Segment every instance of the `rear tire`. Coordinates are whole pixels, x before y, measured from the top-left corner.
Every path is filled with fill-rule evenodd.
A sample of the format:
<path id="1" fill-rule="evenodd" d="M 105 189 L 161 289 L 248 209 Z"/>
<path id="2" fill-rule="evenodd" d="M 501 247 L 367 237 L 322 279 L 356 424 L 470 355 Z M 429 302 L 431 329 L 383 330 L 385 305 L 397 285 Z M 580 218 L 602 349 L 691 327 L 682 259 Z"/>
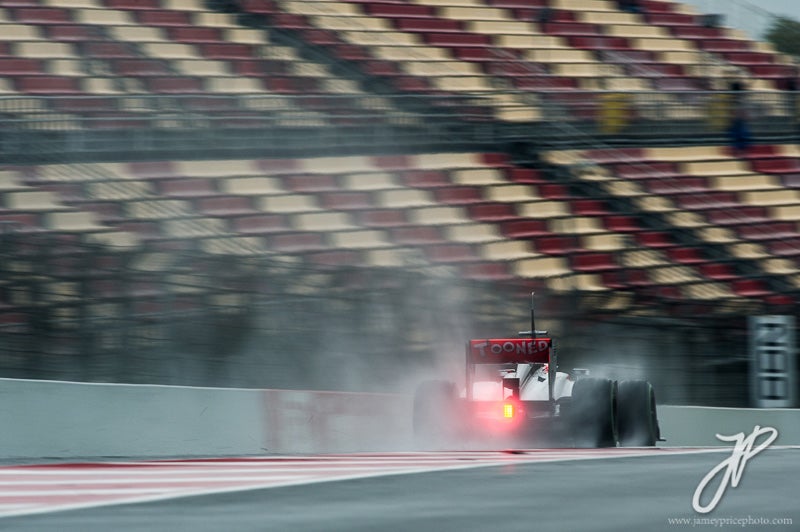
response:
<path id="1" fill-rule="evenodd" d="M 654 446 L 659 438 L 659 433 L 654 390 L 649 382 L 641 380 L 621 381 L 618 386 L 618 401 L 619 439 L 621 446 L 632 447 L 643 447 Z"/>
<path id="2" fill-rule="evenodd" d="M 617 397 L 617 383 L 608 379 L 594 378 L 585 378 L 577 381 L 573 388 L 570 409 L 570 425 L 576 447 L 616 447 L 617 441 L 616 407 Z"/>
<path id="3" fill-rule="evenodd" d="M 413 427 L 415 439 L 417 444 L 428 447 L 440 447 L 453 442 L 453 438 L 457 435 L 456 431 L 457 423 L 456 392 L 454 383 L 446 381 L 433 380 L 422 382 L 418 387 L 415 394 L 413 406 Z"/>

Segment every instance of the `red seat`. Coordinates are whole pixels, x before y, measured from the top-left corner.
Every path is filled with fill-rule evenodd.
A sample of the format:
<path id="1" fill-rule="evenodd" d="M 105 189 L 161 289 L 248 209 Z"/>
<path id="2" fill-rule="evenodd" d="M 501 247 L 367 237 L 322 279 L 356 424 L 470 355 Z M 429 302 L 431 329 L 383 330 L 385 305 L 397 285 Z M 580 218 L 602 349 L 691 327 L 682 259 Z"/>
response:
<path id="1" fill-rule="evenodd" d="M 284 216 L 273 214 L 260 214 L 258 215 L 246 216 L 235 218 L 233 222 L 233 228 L 236 232 L 246 234 L 262 234 L 279 232 L 283 232 L 289 230 L 289 224 Z"/>
<path id="2" fill-rule="evenodd" d="M 70 42 L 74 41 L 83 42 L 89 41 L 92 37 L 92 32 L 89 27 L 81 25 L 49 25 L 45 27 L 45 32 L 50 40 L 57 41 Z"/>
<path id="3" fill-rule="evenodd" d="M 697 23 L 695 16 L 687 14 L 660 12 L 655 12 L 646 14 L 646 19 L 650 25 L 654 25 L 674 27 L 675 26 L 689 26 L 696 25 Z"/>
<path id="4" fill-rule="evenodd" d="M 408 223 L 406 215 L 404 211 L 397 209 L 379 209 L 360 212 L 358 218 L 360 224 L 367 227 L 392 227 L 404 225 Z"/>
<path id="5" fill-rule="evenodd" d="M 270 14 L 279 13 L 279 9 L 272 0 L 242 0 L 240 4 L 242 11 L 247 13 L 264 14 Z"/>
<path id="6" fill-rule="evenodd" d="M 148 85 L 150 92 L 159 93 L 174 93 L 178 94 L 194 92 L 202 92 L 202 85 L 201 81 L 195 78 L 187 77 L 179 77 L 154 77 L 148 79 Z"/>
<path id="7" fill-rule="evenodd" d="M 486 203 L 482 204 L 471 205 L 467 207 L 469 213 L 472 218 L 479 221 L 494 221 L 511 220 L 519 218 L 511 205 L 503 203 Z"/>
<path id="8" fill-rule="evenodd" d="M 608 208 L 604 200 L 586 199 L 581 199 L 579 200 L 574 200 L 571 205 L 572 212 L 577 216 L 608 215 Z"/>
<path id="9" fill-rule="evenodd" d="M 546 220 L 524 219 L 519 219 L 501 223 L 501 230 L 504 235 L 510 238 L 528 238 L 541 236 L 550 234 Z"/>
<path id="10" fill-rule="evenodd" d="M 187 26 L 183 27 L 169 27 L 168 34 L 171 39 L 178 42 L 189 43 L 214 43 L 222 41 L 220 32 L 217 28 L 205 27 L 198 27 Z"/>
<path id="11" fill-rule="evenodd" d="M 168 10 L 139 10 L 136 14 L 138 20 L 141 24 L 162 27 L 184 27 L 193 26 L 189 16 L 189 12 Z"/>
<path id="12" fill-rule="evenodd" d="M 409 170 L 401 173 L 401 178 L 407 186 L 423 188 L 449 186 L 453 184 L 445 172 L 437 170 Z"/>
<path id="13" fill-rule="evenodd" d="M 444 240 L 437 227 L 427 226 L 412 226 L 408 227 L 398 227 L 391 230 L 392 241 L 398 244 L 427 244 L 441 242 Z"/>
<path id="14" fill-rule="evenodd" d="M 213 43 L 208 42 L 197 45 L 201 54 L 205 57 L 211 59 L 251 59 L 254 57 L 253 48 L 249 45 L 245 44 L 222 42 L 215 42 Z"/>
<path id="15" fill-rule="evenodd" d="M 748 206 L 743 205 L 733 209 L 726 208 L 709 210 L 704 213 L 711 223 L 717 225 L 759 224 L 768 220 L 766 213 L 766 209 L 762 207 Z"/>
<path id="16" fill-rule="evenodd" d="M 465 31 L 460 22 L 461 21 L 433 18 L 399 18 L 394 21 L 395 26 L 401 31 L 412 32 L 460 32 Z"/>
<path id="17" fill-rule="evenodd" d="M 283 178 L 288 189 L 297 192 L 302 192 L 325 191 L 336 190 L 338 186 L 336 178 L 332 175 L 326 174 L 301 174 L 287 176 Z"/>
<path id="18" fill-rule="evenodd" d="M 592 272 L 618 269 L 619 267 L 616 263 L 612 255 L 608 253 L 580 253 L 572 256 L 572 268 L 577 271 Z"/>
<path id="19" fill-rule="evenodd" d="M 351 266 L 355 264 L 361 264 L 363 261 L 360 253 L 356 251 L 340 250 L 335 250 L 316 253 L 311 253 L 305 258 L 315 264 L 326 266 Z"/>
<path id="20" fill-rule="evenodd" d="M 535 239 L 535 249 L 542 253 L 556 255 L 563 255 L 581 251 L 581 249 L 576 238 L 571 236 L 548 236 Z"/>
<path id="21" fill-rule="evenodd" d="M 782 157 L 784 158 L 758 159 L 752 160 L 751 163 L 752 167 L 758 172 L 765 173 L 800 173 L 800 161 L 794 158 Z"/>
<path id="22" fill-rule="evenodd" d="M 460 205 L 476 203 L 480 203 L 484 201 L 481 189 L 478 187 L 460 186 L 462 187 L 454 187 L 442 188 L 435 190 L 434 194 L 436 199 L 441 203 L 451 205 Z"/>
<path id="23" fill-rule="evenodd" d="M 276 251 L 297 252 L 321 250 L 327 248 L 324 237 L 321 233 L 299 232 L 293 232 L 293 233 L 270 236 L 268 242 L 270 248 Z"/>
<path id="24" fill-rule="evenodd" d="M 43 75 L 41 76 L 23 76 L 15 78 L 17 89 L 21 92 L 31 94 L 74 94 L 82 92 L 79 88 L 76 79 L 57 76 Z"/>
<path id="25" fill-rule="evenodd" d="M 461 33 L 429 33 L 425 34 L 425 39 L 430 45 L 447 47 L 470 46 L 491 46 L 490 36 L 486 35 L 463 32 Z"/>
<path id="26" fill-rule="evenodd" d="M 227 216 L 252 213 L 254 210 L 251 204 L 250 198 L 242 196 L 218 196 L 216 197 L 210 197 L 197 200 L 196 204 L 199 211 L 205 214 L 221 216 Z M 199 195 L 203 191 L 196 191 Z"/>
<path id="27" fill-rule="evenodd" d="M 684 264 L 695 264 L 704 263 L 706 259 L 703 257 L 702 252 L 696 248 L 674 247 L 666 250 L 668 256 L 672 261 Z"/>
<path id="28" fill-rule="evenodd" d="M 0 75 L 30 75 L 43 74 L 43 66 L 41 61 L 33 59 L 15 58 L 0 58 Z"/>
<path id="29" fill-rule="evenodd" d="M 758 297 L 772 294 L 772 291 L 768 289 L 768 288 L 763 281 L 750 279 L 742 279 L 740 280 L 733 281 L 732 286 L 733 291 L 738 295 L 748 297 Z"/>
<path id="30" fill-rule="evenodd" d="M 738 278 L 738 276 L 730 265 L 718 263 L 707 263 L 699 265 L 699 269 L 701 274 L 710 279 L 719 280 L 728 280 Z"/>
<path id="31" fill-rule="evenodd" d="M 470 246 L 462 244 L 449 244 L 447 245 L 426 246 L 425 251 L 428 258 L 433 262 L 452 263 L 474 261 L 478 258 Z"/>
<path id="32" fill-rule="evenodd" d="M 649 247 L 657 248 L 673 246 L 675 244 L 672 236 L 668 233 L 660 231 L 645 231 L 637 234 L 636 238 L 639 244 Z"/>
<path id="33" fill-rule="evenodd" d="M 481 263 L 464 265 L 463 268 L 464 275 L 471 279 L 488 280 L 509 280 L 514 278 L 513 274 L 509 271 L 509 267 L 506 263 L 498 262 L 479 262 Z"/>
<path id="34" fill-rule="evenodd" d="M 321 198 L 321 203 L 326 209 L 339 210 L 359 210 L 371 207 L 372 205 L 370 194 L 367 192 L 359 192 L 343 191 L 341 192 L 334 192 L 323 194 Z"/>
<path id="35" fill-rule="evenodd" d="M 67 10 L 55 8 L 45 8 L 39 7 L 37 8 L 30 7 L 26 8 L 21 8 L 13 10 L 13 16 L 16 21 L 20 23 L 31 24 L 50 24 L 67 23 L 71 22 L 71 18 Z"/>
<path id="36" fill-rule="evenodd" d="M 682 194 L 700 192 L 709 192 L 709 188 L 704 178 L 700 177 L 674 177 L 666 179 L 652 179 L 647 182 L 647 187 L 650 192 L 661 195 L 667 195 Z"/>
<path id="37" fill-rule="evenodd" d="M 738 231 L 742 238 L 749 240 L 769 240 L 795 237 L 800 236 L 796 227 L 793 223 L 787 222 L 769 222 L 757 224 L 746 224 L 741 226 Z"/>
<path id="38" fill-rule="evenodd" d="M 370 2 L 366 4 L 366 9 L 369 14 L 379 17 L 397 17 L 395 16 L 426 18 L 434 16 L 433 11 L 429 6 L 400 3 L 384 3 Z"/>
<path id="39" fill-rule="evenodd" d="M 169 75 L 170 71 L 164 63 L 158 60 L 148 59 L 121 59 L 113 62 L 112 65 L 116 72 L 122 76 L 130 76 L 134 77 L 138 76 Z"/>
<path id="40" fill-rule="evenodd" d="M 612 215 L 604 218 L 604 225 L 608 230 L 616 232 L 627 232 L 640 231 L 642 228 L 637 219 L 631 216 L 621 215 Z"/>
<path id="41" fill-rule="evenodd" d="M 160 4 L 158 0 L 105 0 L 105 3 L 108 8 L 123 10 L 153 10 L 160 9 Z"/>

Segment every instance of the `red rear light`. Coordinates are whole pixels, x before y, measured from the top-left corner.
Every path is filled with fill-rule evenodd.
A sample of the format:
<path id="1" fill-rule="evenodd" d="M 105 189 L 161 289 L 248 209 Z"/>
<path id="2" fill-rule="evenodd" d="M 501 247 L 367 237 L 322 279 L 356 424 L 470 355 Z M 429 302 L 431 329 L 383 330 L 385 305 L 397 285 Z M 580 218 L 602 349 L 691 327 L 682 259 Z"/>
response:
<path id="1" fill-rule="evenodd" d="M 507 419 L 512 419 L 515 415 L 515 409 L 514 404 L 510 403 L 504 403 L 503 406 L 503 417 Z"/>

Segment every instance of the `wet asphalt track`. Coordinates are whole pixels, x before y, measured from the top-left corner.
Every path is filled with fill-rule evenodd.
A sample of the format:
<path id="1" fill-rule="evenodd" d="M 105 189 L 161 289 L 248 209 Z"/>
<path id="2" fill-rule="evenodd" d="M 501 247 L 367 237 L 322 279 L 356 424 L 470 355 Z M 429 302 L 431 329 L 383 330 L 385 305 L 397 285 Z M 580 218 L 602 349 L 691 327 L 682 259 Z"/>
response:
<path id="1" fill-rule="evenodd" d="M 0 519 L 0 531 L 40 532 L 151 531 L 185 532 L 342 531 L 414 531 L 425 532 L 462 531 L 490 531 L 563 532 L 598 531 L 755 530 L 800 531 L 800 449 L 770 449 L 751 459 L 737 488 L 728 490 L 715 511 L 702 517 L 693 512 L 690 499 L 703 476 L 730 454 L 720 453 L 623 458 L 551 463 L 536 463 L 372 478 L 185 498 L 153 503 L 133 504 Z M 793 525 L 765 526 L 669 524 L 668 518 L 749 518 L 793 518 Z"/>

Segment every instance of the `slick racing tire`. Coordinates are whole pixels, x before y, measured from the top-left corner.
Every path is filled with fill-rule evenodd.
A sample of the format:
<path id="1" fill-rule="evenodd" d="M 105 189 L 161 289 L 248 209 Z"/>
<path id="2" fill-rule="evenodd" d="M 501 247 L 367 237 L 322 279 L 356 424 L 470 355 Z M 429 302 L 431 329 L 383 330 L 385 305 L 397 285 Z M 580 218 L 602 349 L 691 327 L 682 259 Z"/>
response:
<path id="1" fill-rule="evenodd" d="M 453 417 L 457 415 L 456 402 L 456 391 L 454 383 L 446 381 L 432 380 L 422 382 L 418 387 L 414 396 L 413 411 L 413 427 L 415 439 L 418 445 L 439 447 L 448 444 L 456 434 L 456 421 Z"/>
<path id="2" fill-rule="evenodd" d="M 579 447 L 615 447 L 617 442 L 616 406 L 617 398 L 617 387 L 615 381 L 599 378 L 585 378 L 577 381 L 574 385 L 572 393 L 570 423 L 575 445 Z"/>
<path id="3" fill-rule="evenodd" d="M 654 446 L 659 438 L 659 434 L 654 389 L 649 382 L 641 380 L 629 380 L 618 382 L 618 405 L 617 410 L 618 418 L 619 441 L 621 446 L 631 447 L 635 446 L 640 447 Z"/>

